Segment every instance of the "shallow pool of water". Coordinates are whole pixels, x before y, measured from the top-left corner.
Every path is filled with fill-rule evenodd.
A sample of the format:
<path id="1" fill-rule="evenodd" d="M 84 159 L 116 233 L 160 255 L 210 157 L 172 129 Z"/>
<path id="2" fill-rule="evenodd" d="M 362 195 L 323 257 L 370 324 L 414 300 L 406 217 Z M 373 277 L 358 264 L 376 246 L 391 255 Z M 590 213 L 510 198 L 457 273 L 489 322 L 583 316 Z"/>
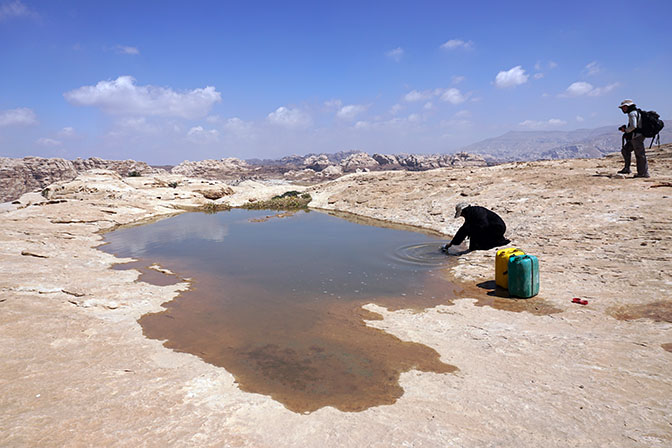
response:
<path id="1" fill-rule="evenodd" d="M 443 373 L 455 370 L 453 366 L 442 363 L 434 350 L 424 345 L 402 341 L 388 333 L 365 326 L 364 320 L 378 317 L 360 308 L 367 303 L 377 303 L 392 309 L 424 307 L 451 302 L 458 287 L 445 279 L 443 272 L 452 259 L 439 252 L 444 240 L 432 235 L 408 230 L 359 224 L 321 212 L 301 212 L 276 216 L 273 212 L 235 209 L 215 214 L 188 213 L 147 225 L 117 230 L 105 235 L 104 251 L 140 260 L 127 267 L 138 268 L 156 263 L 182 277 L 192 279 L 191 289 L 165 305 L 166 311 L 142 316 L 140 322 L 147 337 L 163 340 L 168 348 L 194 354 L 212 364 L 223 367 L 233 374 L 242 390 L 269 395 L 295 412 L 310 412 L 327 405 L 346 411 L 358 411 L 377 405 L 392 403 L 404 393 L 398 383 L 400 373 L 413 369 Z"/>

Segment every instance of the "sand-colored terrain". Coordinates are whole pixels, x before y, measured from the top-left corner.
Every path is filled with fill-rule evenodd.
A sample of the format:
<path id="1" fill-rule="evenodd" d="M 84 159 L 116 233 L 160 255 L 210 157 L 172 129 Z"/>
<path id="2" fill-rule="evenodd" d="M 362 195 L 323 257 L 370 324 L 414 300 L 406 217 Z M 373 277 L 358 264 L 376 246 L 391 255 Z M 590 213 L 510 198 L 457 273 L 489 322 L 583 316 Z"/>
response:
<path id="1" fill-rule="evenodd" d="M 39 194 L 25 194 L 17 205 L 2 205 L 0 220 L 0 447 L 58 446 L 339 447 L 343 446 L 482 447 L 672 447 L 672 206 L 672 144 L 650 152 L 651 179 L 634 179 L 613 175 L 620 167 L 620 158 L 515 163 L 491 167 L 447 168 L 423 172 L 382 172 L 353 174 L 309 188 L 315 208 L 340 210 L 453 234 L 462 222 L 452 219 L 455 202 L 465 201 L 491 208 L 505 219 L 512 244 L 541 259 L 541 292 L 536 298 L 525 301 L 494 297 L 494 250 L 464 254 L 445 275 L 465 284 L 465 297 L 428 310 L 388 310 L 374 303 L 366 307 L 384 317 L 367 323 L 405 340 L 421 343 L 438 351 L 442 361 L 458 368 L 454 373 L 405 372 L 399 380 L 405 394 L 392 405 L 373 407 L 361 412 L 342 412 L 328 406 L 309 414 L 295 414 L 267 396 L 240 392 L 231 374 L 194 356 L 165 349 L 159 341 L 145 338 L 137 319 L 174 297 L 189 284 L 158 286 L 138 281 L 138 272 L 109 269 L 118 259 L 95 248 L 102 242 L 101 232 L 117 226 L 152 220 L 209 203 L 203 193 L 233 207 L 296 188 L 244 182 L 235 187 L 173 175 L 122 178 L 109 171 L 93 171 L 49 188 L 46 198 Z M 570 303 L 573 296 L 589 300 L 586 306 Z"/>

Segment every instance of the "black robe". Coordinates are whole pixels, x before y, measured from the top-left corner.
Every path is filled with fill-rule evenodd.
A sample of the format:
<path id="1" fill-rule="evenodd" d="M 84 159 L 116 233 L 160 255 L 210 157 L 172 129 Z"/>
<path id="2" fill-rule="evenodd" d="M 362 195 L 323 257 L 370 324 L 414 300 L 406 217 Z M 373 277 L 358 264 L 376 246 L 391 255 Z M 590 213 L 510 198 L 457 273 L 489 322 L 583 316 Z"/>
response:
<path id="1" fill-rule="evenodd" d="M 450 244 L 453 245 L 458 245 L 462 243 L 467 236 L 470 239 L 469 250 L 485 250 L 508 244 L 510 241 L 504 237 L 506 226 L 503 220 L 495 213 L 483 207 L 477 206 L 468 206 L 462 210 L 461 216 L 465 217 L 465 222 L 455 235 Z"/>

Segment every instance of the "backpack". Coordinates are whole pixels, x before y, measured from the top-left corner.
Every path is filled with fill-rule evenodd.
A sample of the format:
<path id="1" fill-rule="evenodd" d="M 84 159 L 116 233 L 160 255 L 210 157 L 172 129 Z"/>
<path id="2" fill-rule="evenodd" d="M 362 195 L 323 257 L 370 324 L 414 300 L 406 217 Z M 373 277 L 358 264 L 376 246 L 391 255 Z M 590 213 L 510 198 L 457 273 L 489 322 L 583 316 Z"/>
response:
<path id="1" fill-rule="evenodd" d="M 653 111 L 644 111 L 640 109 L 637 109 L 640 115 L 640 119 L 638 131 L 642 133 L 645 138 L 652 138 L 650 148 L 657 136 L 658 138 L 658 144 L 660 144 L 659 132 L 664 128 L 664 123 L 657 112 Z"/>

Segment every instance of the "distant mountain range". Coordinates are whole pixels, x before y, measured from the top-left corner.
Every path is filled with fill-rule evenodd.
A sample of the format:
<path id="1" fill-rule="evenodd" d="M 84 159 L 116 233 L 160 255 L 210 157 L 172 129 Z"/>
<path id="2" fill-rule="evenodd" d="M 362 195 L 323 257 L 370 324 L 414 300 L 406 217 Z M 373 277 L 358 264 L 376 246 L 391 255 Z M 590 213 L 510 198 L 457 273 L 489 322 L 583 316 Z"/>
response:
<path id="1" fill-rule="evenodd" d="M 590 129 L 581 129 L 570 131 L 511 131 L 497 137 L 488 139 L 460 148 L 459 151 L 491 157 L 498 162 L 511 161 L 522 161 L 546 159 L 589 158 L 600 157 L 608 153 L 620 151 L 622 134 L 617 129 L 618 125 Z M 661 144 L 672 142 L 672 120 L 665 120 L 665 126 L 660 135 Z M 647 148 L 651 139 L 645 139 Z"/>

